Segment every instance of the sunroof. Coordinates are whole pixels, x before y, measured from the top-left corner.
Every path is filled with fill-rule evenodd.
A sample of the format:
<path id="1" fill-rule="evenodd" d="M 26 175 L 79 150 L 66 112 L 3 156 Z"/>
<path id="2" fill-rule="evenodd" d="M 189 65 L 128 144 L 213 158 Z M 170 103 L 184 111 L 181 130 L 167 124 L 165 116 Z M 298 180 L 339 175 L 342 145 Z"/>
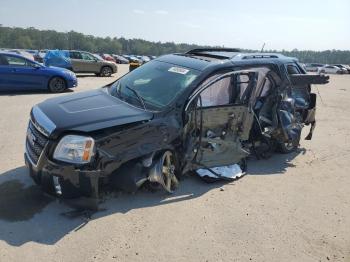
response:
<path id="1" fill-rule="evenodd" d="M 203 56 L 215 58 L 220 59 L 228 59 L 233 57 L 240 51 L 239 49 L 229 48 L 202 48 L 198 49 L 194 49 L 187 52 L 186 54 L 190 54 L 198 56 Z"/>

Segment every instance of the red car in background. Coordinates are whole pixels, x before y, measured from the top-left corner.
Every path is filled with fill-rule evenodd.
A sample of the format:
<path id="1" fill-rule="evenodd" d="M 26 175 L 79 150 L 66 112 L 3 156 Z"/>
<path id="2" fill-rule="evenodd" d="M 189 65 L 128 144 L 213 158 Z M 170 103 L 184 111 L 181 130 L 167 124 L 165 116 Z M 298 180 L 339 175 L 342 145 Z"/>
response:
<path id="1" fill-rule="evenodd" d="M 100 54 L 100 55 L 103 59 L 107 61 L 111 61 L 116 63 L 116 61 L 111 55 L 107 54 Z"/>

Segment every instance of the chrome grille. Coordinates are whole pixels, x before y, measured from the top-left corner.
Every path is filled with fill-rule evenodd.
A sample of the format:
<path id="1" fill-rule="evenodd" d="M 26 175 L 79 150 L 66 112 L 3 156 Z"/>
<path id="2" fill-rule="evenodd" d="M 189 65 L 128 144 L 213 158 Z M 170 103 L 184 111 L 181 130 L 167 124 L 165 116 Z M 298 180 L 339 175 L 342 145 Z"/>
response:
<path id="1" fill-rule="evenodd" d="M 45 136 L 33 125 L 32 121 L 30 121 L 28 127 L 27 131 L 26 144 L 26 151 L 28 156 L 35 166 L 37 164 L 42 153 L 49 139 Z"/>

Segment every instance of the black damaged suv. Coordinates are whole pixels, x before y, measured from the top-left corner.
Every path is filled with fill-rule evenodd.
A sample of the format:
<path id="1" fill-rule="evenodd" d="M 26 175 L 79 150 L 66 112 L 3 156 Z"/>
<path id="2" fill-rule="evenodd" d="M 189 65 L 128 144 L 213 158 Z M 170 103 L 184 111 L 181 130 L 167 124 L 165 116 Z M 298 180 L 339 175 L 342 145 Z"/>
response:
<path id="1" fill-rule="evenodd" d="M 179 177 L 183 174 L 203 168 L 212 172 L 214 167 L 240 164 L 250 153 L 265 158 L 270 152 L 279 151 L 285 153 L 293 151 L 299 144 L 302 129 L 306 124 L 311 126 L 307 139 L 311 139 L 315 124 L 316 96 L 311 90 L 310 85 L 328 83 L 328 77 L 320 75 L 307 75 L 296 59 L 277 54 L 257 53 L 242 53 L 235 49 L 196 49 L 183 54 L 166 55 L 153 60 L 119 79 L 113 83 L 100 89 L 49 99 L 33 107 L 30 116 L 26 142 L 25 161 L 31 176 L 46 191 L 64 197 L 90 196 L 97 197 L 101 186 L 110 185 L 128 191 L 134 191 L 143 184 L 160 185 L 168 192 L 172 192 L 179 182 Z"/>

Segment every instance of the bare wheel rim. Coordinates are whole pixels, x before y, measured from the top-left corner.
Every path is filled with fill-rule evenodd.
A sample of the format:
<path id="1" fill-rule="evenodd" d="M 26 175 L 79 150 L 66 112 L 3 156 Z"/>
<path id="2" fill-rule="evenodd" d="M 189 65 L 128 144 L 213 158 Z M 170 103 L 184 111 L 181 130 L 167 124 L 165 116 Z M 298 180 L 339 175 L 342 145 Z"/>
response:
<path id="1" fill-rule="evenodd" d="M 59 92 L 64 90 L 65 88 L 65 83 L 63 79 L 57 77 L 53 78 L 50 82 L 50 87 L 51 91 L 55 92 Z"/>
<path id="2" fill-rule="evenodd" d="M 288 142 L 284 143 L 285 148 L 288 150 L 292 150 L 294 147 L 294 143 L 290 141 L 291 142 Z"/>
<path id="3" fill-rule="evenodd" d="M 102 75 L 105 76 L 110 76 L 112 73 L 111 69 L 108 67 L 104 67 L 102 71 Z"/>
<path id="4" fill-rule="evenodd" d="M 162 158 L 162 173 L 164 184 L 165 189 L 169 192 L 172 193 L 174 189 L 178 186 L 179 183 L 177 177 L 176 179 L 175 170 L 175 163 L 173 154 L 169 151 L 168 151 L 166 152 L 165 152 Z"/>

